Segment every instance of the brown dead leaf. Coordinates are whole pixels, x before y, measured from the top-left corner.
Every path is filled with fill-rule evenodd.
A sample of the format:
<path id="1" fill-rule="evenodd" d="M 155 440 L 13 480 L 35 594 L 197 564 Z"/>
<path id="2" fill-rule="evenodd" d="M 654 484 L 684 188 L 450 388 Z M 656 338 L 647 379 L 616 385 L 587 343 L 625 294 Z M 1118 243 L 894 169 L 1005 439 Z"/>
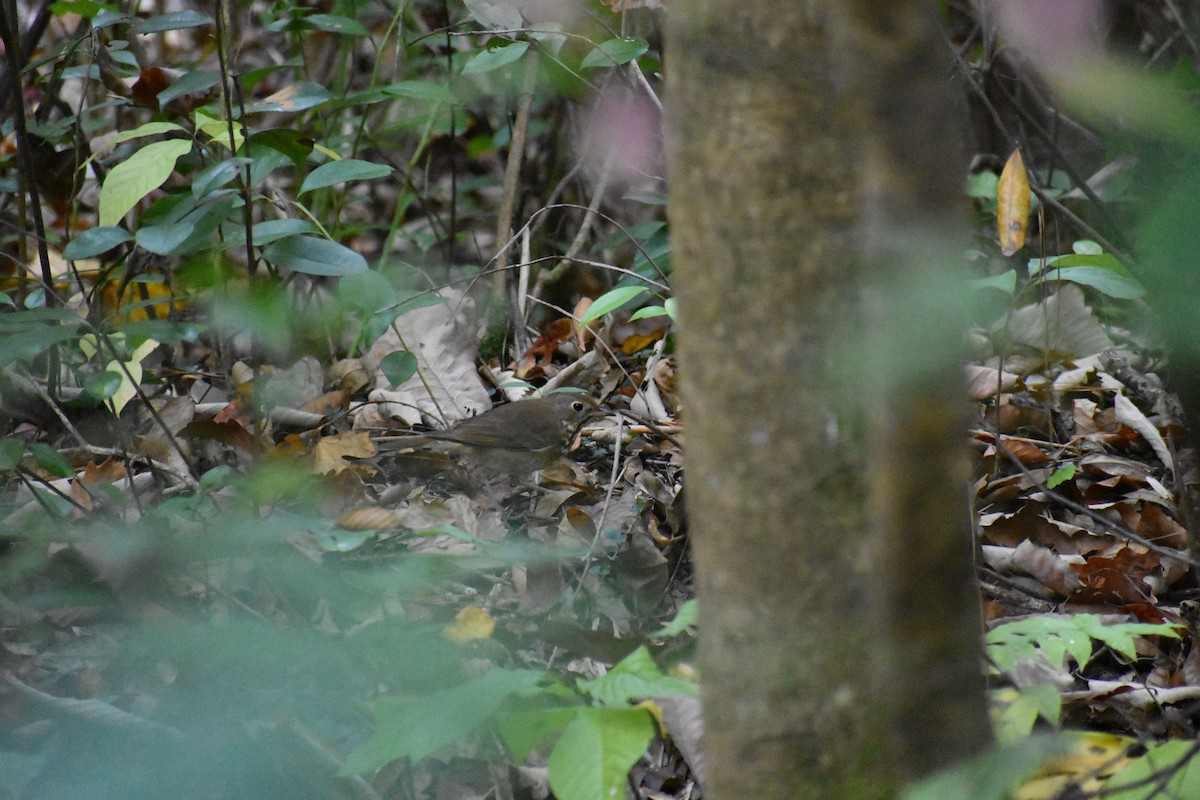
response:
<path id="1" fill-rule="evenodd" d="M 364 431 L 351 431 L 321 438 L 313 448 L 314 470 L 319 474 L 337 474 L 352 466 L 345 458 L 366 458 L 374 455 L 376 451 L 368 433 Z"/>
<path id="2" fill-rule="evenodd" d="M 1162 564 L 1158 555 L 1132 546 L 1123 546 L 1110 556 L 1094 556 L 1087 559 L 1085 564 L 1070 565 L 1078 576 L 1082 587 L 1071 595 L 1070 600 L 1075 603 L 1102 605 L 1120 605 L 1143 602 L 1153 602 L 1157 599 L 1147 579 L 1162 575 Z"/>
<path id="3" fill-rule="evenodd" d="M 1017 546 L 1012 555 L 1012 566 L 1036 579 L 1044 586 L 1060 597 L 1067 597 L 1080 588 L 1081 581 L 1072 570 L 1073 566 L 1052 550 L 1026 541 Z"/>
<path id="4" fill-rule="evenodd" d="M 127 467 L 125 461 L 110 458 L 97 465 L 94 460 L 85 465 L 79 478 L 80 482 L 85 485 L 102 484 L 110 484 L 126 477 Z"/>
<path id="5" fill-rule="evenodd" d="M 374 507 L 353 509 L 341 515 L 337 521 L 338 526 L 350 530 L 380 530 L 400 527 L 402 515 L 393 509 Z"/>

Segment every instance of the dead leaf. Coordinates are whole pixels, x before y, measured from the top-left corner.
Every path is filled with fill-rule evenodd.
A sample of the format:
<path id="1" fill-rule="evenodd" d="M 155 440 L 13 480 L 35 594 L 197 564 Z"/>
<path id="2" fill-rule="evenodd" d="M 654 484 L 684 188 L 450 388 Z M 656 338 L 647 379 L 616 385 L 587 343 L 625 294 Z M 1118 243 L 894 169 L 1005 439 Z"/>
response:
<path id="1" fill-rule="evenodd" d="M 366 458 L 375 454 L 375 448 L 367 431 L 351 431 L 345 433 L 322 437 L 313 448 L 314 470 L 319 474 L 337 474 L 349 468 L 351 464 L 345 458 Z"/>
<path id="2" fill-rule="evenodd" d="M 484 609 L 473 606 L 469 606 L 462 609 L 456 616 L 453 624 L 442 629 L 441 633 L 443 637 L 457 644 L 462 644 L 469 641 L 490 638 L 496 626 L 494 618 Z"/>
<path id="3" fill-rule="evenodd" d="M 1031 203 L 1031 191 L 1025 166 L 1019 148 L 1013 151 L 1001 173 L 997 188 L 997 228 L 1001 249 L 1004 255 L 1011 256 L 1025 244 Z"/>

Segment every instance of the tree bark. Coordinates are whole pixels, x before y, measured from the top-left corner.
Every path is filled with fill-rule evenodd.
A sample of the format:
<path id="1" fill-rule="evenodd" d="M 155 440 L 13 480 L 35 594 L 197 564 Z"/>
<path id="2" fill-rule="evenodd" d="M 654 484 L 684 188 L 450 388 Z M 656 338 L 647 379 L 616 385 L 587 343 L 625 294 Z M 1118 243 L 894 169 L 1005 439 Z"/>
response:
<path id="1" fill-rule="evenodd" d="M 989 740 L 979 656 L 979 617 L 971 572 L 956 338 L 963 321 L 948 325 L 947 276 L 929 274 L 943 265 L 928 252 L 959 199 L 962 164 L 949 156 L 959 127 L 941 68 L 934 5 L 914 0 L 878 3 L 852 0 L 672 0 L 668 25 L 668 120 L 670 127 L 670 213 L 680 308 L 680 348 L 689 421 L 688 487 L 701 614 L 700 657 L 710 769 L 706 796 L 714 798 L 880 798 L 892 796 L 900 783 L 977 749 Z"/>

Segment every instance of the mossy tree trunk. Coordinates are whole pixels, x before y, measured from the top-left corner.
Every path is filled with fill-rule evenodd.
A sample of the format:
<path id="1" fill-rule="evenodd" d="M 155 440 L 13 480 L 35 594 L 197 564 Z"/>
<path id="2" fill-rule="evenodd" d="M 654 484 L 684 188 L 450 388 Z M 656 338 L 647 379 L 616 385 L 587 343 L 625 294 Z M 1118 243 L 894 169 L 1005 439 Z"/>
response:
<path id="1" fill-rule="evenodd" d="M 688 409 L 688 489 L 697 568 L 709 780 L 706 797 L 884 799 L 903 782 L 980 748 L 989 738 L 980 671 L 978 610 L 971 570 L 957 343 L 963 320 L 934 244 L 954 228 L 964 164 L 956 157 L 959 126 L 942 62 L 935 3 L 915 0 L 671 0 L 667 41 L 672 230 L 680 306 L 680 350 Z"/>

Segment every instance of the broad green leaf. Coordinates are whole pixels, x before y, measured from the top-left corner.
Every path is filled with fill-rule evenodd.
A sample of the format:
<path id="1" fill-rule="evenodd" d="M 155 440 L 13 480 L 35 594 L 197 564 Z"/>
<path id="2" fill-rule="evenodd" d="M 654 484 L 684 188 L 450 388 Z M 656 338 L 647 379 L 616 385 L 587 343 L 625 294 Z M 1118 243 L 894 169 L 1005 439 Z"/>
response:
<path id="1" fill-rule="evenodd" d="M 1045 481 L 1046 487 L 1052 489 L 1073 478 L 1076 472 L 1076 466 L 1073 462 L 1063 466 L 1054 471 Z"/>
<path id="2" fill-rule="evenodd" d="M 629 317 L 629 321 L 631 322 L 646 318 L 651 318 L 661 316 L 668 316 L 668 312 L 664 306 L 646 306 L 636 311 Z"/>
<path id="3" fill-rule="evenodd" d="M 228 158 L 202 169 L 192 177 L 191 185 L 193 197 L 199 200 L 211 191 L 221 188 L 236 178 L 240 170 L 246 165 L 250 163 L 250 159 L 244 158 Z"/>
<path id="4" fill-rule="evenodd" d="M 597 298 L 587 309 L 580 320 L 580 325 L 585 325 L 620 307 L 648 291 L 645 286 L 626 286 L 615 288 Z"/>
<path id="5" fill-rule="evenodd" d="M 306 219 L 288 219 L 269 220 L 253 224 L 252 229 L 253 243 L 257 246 L 261 247 L 283 238 L 300 234 L 316 233 L 318 229 L 315 224 Z M 244 238 L 237 241 L 244 241 Z"/>
<path id="6" fill-rule="evenodd" d="M 130 241 L 133 237 L 130 233 L 122 228 L 114 226 L 92 228 L 82 232 L 69 242 L 63 250 L 63 257 L 69 260 L 78 260 L 92 257 L 108 251 L 121 244 Z"/>
<path id="7" fill-rule="evenodd" d="M 166 122 L 148 122 L 132 130 L 115 134 L 108 142 L 114 146 L 134 139 L 152 135 L 181 131 L 183 130 L 178 124 Z"/>
<path id="8" fill-rule="evenodd" d="M 601 43 L 586 55 L 580 64 L 581 68 L 604 67 L 616 66 L 630 62 L 645 53 L 649 48 L 648 42 L 640 38 L 614 38 Z"/>
<path id="9" fill-rule="evenodd" d="M 51 326 L 40 325 L 33 329 L 16 331 L 0 337 L 0 367 L 16 361 L 28 361 L 40 355 L 58 344 L 76 338 L 78 334 L 77 327 L 83 321 L 76 319 L 76 326 L 65 325 Z M 43 309 L 31 309 L 32 312 Z M 11 314 L 7 316 L 18 316 L 18 314 Z M 19 313 L 30 313 L 28 310 Z"/>
<path id="10" fill-rule="evenodd" d="M 669 638 L 677 636 L 686 631 L 688 627 L 695 625 L 698 620 L 698 605 L 695 599 L 690 599 L 681 606 L 674 619 L 651 635 L 655 638 Z"/>
<path id="11" fill-rule="evenodd" d="M 332 96 L 326 88 L 314 82 L 308 81 L 298 81 L 257 102 L 247 105 L 246 113 L 279 112 L 296 112 L 308 109 L 327 102 Z"/>
<path id="12" fill-rule="evenodd" d="M 499 43 L 505 40 L 494 40 L 487 49 L 475 55 L 464 65 L 463 74 L 480 74 L 498 69 L 519 60 L 529 48 L 529 42 L 510 42 L 503 44 Z"/>
<path id="13" fill-rule="evenodd" d="M 995 289 L 1011 295 L 1015 292 L 1017 280 L 1017 275 L 1016 271 L 1011 269 L 1001 274 L 984 278 L 970 281 L 968 285 L 972 288 L 977 289 Z"/>
<path id="14" fill-rule="evenodd" d="M 110 13 L 118 13 L 119 9 L 114 4 L 94 2 L 94 0 L 59 0 L 50 5 L 50 10 L 57 16 L 63 16 L 69 14 L 75 14 L 88 19 L 92 18 L 102 11 L 106 11 Z"/>
<path id="15" fill-rule="evenodd" d="M 534 749 L 546 741 L 549 737 L 565 728 L 576 715 L 577 707 L 555 706 L 543 709 L 519 711 L 498 716 L 496 721 L 498 733 L 516 760 L 523 760 Z"/>
<path id="16" fill-rule="evenodd" d="M 1137 299 L 1145 294 L 1145 289 L 1134 279 L 1126 277 L 1106 268 L 1090 266 L 1080 266 L 1053 269 L 1044 276 L 1044 280 L 1053 281 L 1059 280 L 1068 281 L 1093 288 L 1105 295 L 1119 299 Z"/>
<path id="17" fill-rule="evenodd" d="M 255 132 L 247 139 L 251 157 L 258 157 L 255 152 L 256 148 L 267 148 L 288 158 L 299 168 L 313 151 L 313 140 L 297 130 L 288 128 L 278 128 Z"/>
<path id="18" fill-rule="evenodd" d="M 392 173 L 392 168 L 386 165 L 357 159 L 342 159 L 324 164 L 313 170 L 305 179 L 300 189 L 299 194 L 353 180 L 366 180 L 385 177 Z"/>
<path id="19" fill-rule="evenodd" d="M 213 25 L 214 21 L 211 16 L 195 11 L 189 10 L 158 15 L 138 22 L 134 26 L 135 31 L 140 34 L 156 33 L 174 30 Z"/>
<path id="20" fill-rule="evenodd" d="M 0 470 L 8 471 L 16 468 L 19 464 L 24 455 L 26 446 L 24 442 L 20 440 L 7 438 L 0 440 Z"/>
<path id="21" fill-rule="evenodd" d="M 189 215 L 183 221 L 141 227 L 137 230 L 136 239 L 138 246 L 157 255 L 172 255 L 195 230 L 197 218 Z"/>
<path id="22" fill-rule="evenodd" d="M 399 82 L 380 87 L 381 91 L 388 95 L 392 96 L 450 104 L 458 103 L 457 97 L 448 87 L 440 83 L 418 80 Z"/>
<path id="23" fill-rule="evenodd" d="M 580 691 L 590 695 L 603 705 L 617 706 L 636 700 L 658 696 L 673 695 L 698 696 L 698 688 L 690 682 L 663 674 L 651 657 L 647 648 L 643 645 L 627 656 L 606 674 L 594 680 L 579 680 L 578 685 Z"/>
<path id="24" fill-rule="evenodd" d="M 91 374 L 84 381 L 84 390 L 92 397 L 100 401 L 110 400 L 118 391 L 124 380 L 124 375 L 108 370 Z"/>
<path id="25" fill-rule="evenodd" d="M 413 353 L 406 351 L 394 351 L 384 356 L 380 363 L 380 369 L 393 387 L 398 387 L 416 373 L 418 366 L 417 358 Z"/>
<path id="26" fill-rule="evenodd" d="M 196 127 L 211 140 L 225 147 L 236 151 L 241 147 L 244 141 L 243 124 L 239 121 L 234 121 L 232 126 L 224 119 L 210 116 L 201 109 L 197 109 L 193 116 Z M 230 126 L 232 130 L 233 146 L 230 148 Z"/>
<path id="27" fill-rule="evenodd" d="M 392 761 L 402 758 L 421 759 L 440 748 L 461 738 L 489 718 L 512 693 L 532 691 L 543 678 L 543 672 L 495 668 L 476 679 L 451 688 L 416 697 L 379 697 L 374 704 L 375 730 L 369 740 L 350 754 L 342 768 L 343 774 L 355 774 L 373 771 Z"/>
<path id="28" fill-rule="evenodd" d="M 1146 800 L 1174 798 L 1200 798 L 1200 759 L 1194 751 L 1194 742 L 1177 740 L 1148 745 L 1146 753 L 1110 777 L 1104 784 L 1104 800 Z M 1160 775 L 1169 777 L 1164 785 L 1154 778 Z"/>
<path id="29" fill-rule="evenodd" d="M 123 162 L 114 166 L 106 178 L 101 190 L 99 202 L 99 222 L 101 226 L 114 226 L 141 200 L 164 183 L 174 170 L 177 160 L 191 150 L 192 142 L 184 139 L 171 139 L 146 145 Z"/>
<path id="30" fill-rule="evenodd" d="M 270 261 L 293 271 L 311 275 L 332 276 L 346 275 L 367 271 L 368 264 L 362 255 L 338 243 L 312 236 L 302 235 L 276 241 L 265 249 L 264 256 Z"/>
<path id="31" fill-rule="evenodd" d="M 55 476 L 63 478 L 72 478 L 76 475 L 75 471 L 67 461 L 58 451 L 43 443 L 33 443 L 28 446 L 38 466 Z"/>
<path id="32" fill-rule="evenodd" d="M 1052 684 L 1042 684 L 1019 689 L 1006 689 L 996 693 L 1000 699 L 998 716 L 993 719 L 997 738 L 1002 743 L 1013 743 L 1026 738 L 1030 735 L 1036 722 L 1040 717 L 1056 727 L 1059 723 L 1061 712 L 1061 696 L 1056 686 Z"/>
<path id="33" fill-rule="evenodd" d="M 214 70 L 205 70 L 196 69 L 187 72 L 165 89 L 158 93 L 157 100 L 163 107 L 178 97 L 193 93 L 205 91 L 218 84 L 220 79 L 220 73 Z"/>
<path id="34" fill-rule="evenodd" d="M 344 35 L 368 36 L 369 32 L 360 22 L 352 18 L 338 15 L 317 13 L 304 17 L 303 21 L 309 25 L 320 30 L 332 33 Z"/>
<path id="35" fill-rule="evenodd" d="M 625 797 L 625 787 L 630 769 L 644 753 L 655 733 L 654 722 L 648 710 L 637 708 L 584 708 L 578 710 L 558 741 L 548 761 L 549 782 L 558 800 L 620 800 Z"/>
<path id="36" fill-rule="evenodd" d="M 967 761 L 948 768 L 907 789 L 900 800 L 1010 800 L 1018 786 L 1034 774 L 1044 761 L 1062 752 L 1065 746 L 1059 737 L 1034 736 L 1013 744 L 992 748 Z"/>

